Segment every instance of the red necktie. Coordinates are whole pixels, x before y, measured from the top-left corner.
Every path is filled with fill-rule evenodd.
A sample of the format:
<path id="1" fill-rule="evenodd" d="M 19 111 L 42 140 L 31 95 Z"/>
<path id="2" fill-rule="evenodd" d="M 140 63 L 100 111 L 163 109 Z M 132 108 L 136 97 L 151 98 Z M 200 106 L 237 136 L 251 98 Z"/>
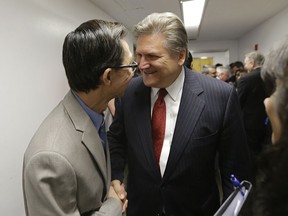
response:
<path id="1" fill-rule="evenodd" d="M 159 164 L 159 161 L 162 148 L 165 134 L 166 118 L 166 105 L 164 99 L 164 98 L 167 94 L 167 93 L 166 89 L 160 89 L 158 94 L 158 98 L 155 103 L 153 108 L 152 117 L 152 135 L 154 148 L 157 164 Z"/>

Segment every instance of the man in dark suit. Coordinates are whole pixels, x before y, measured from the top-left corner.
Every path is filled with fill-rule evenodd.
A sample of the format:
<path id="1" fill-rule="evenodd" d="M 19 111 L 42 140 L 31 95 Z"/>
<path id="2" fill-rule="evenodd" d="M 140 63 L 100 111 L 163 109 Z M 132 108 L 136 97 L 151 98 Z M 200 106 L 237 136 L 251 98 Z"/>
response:
<path id="1" fill-rule="evenodd" d="M 230 85 L 192 71 L 183 66 L 187 52 L 187 34 L 182 22 L 178 17 L 171 13 L 156 13 L 150 15 L 135 26 L 135 33 L 137 41 L 136 53 L 137 60 L 142 76 L 132 80 L 120 102 L 116 107 L 115 118 L 108 133 L 108 138 L 110 145 L 112 169 L 112 184 L 120 197 L 124 197 L 123 170 L 127 161 L 129 170 L 127 185 L 128 203 L 127 216 L 144 216 L 163 215 L 170 216 L 213 215 L 220 203 L 219 193 L 215 176 L 215 158 L 218 151 L 219 155 L 219 166 L 221 173 L 224 198 L 228 196 L 232 189 L 229 179 L 231 173 L 242 179 L 249 178 L 250 161 L 240 111 L 240 107 L 235 89 Z M 162 120 L 157 122 L 154 114 L 160 107 L 158 100 L 167 107 L 157 114 Z M 159 142 L 162 132 L 164 136 L 160 154 L 158 156 Z M 164 132 L 160 130 L 163 126 L 160 122 L 164 123 Z M 155 127 L 156 121 L 159 126 Z"/>
<path id="2" fill-rule="evenodd" d="M 26 216 L 38 216 L 42 215 L 59 216 L 78 216 L 82 215 L 89 216 L 121 216 L 125 207 L 111 185 L 111 174 L 109 150 L 106 140 L 102 113 L 111 99 L 123 95 L 124 91 L 132 77 L 137 64 L 129 64 L 132 56 L 125 38 L 126 32 L 124 26 L 118 23 L 95 20 L 91 20 L 80 25 L 76 30 L 71 32 L 66 36 L 63 47 L 63 62 L 68 80 L 71 89 L 55 109 L 47 116 L 33 137 L 24 155 L 23 176 L 23 187 Z"/>
<path id="3" fill-rule="evenodd" d="M 246 132 L 248 145 L 251 151 L 252 159 L 256 157 L 261 151 L 263 147 L 266 136 L 269 136 L 267 128 L 265 122 L 267 115 L 265 111 L 264 100 L 267 96 L 265 89 L 265 87 L 260 75 L 261 69 L 265 59 L 261 53 L 257 52 L 251 52 L 247 54 L 246 53 L 244 63 L 246 68 L 249 73 L 238 80 L 237 90 L 241 107 L 243 114 L 244 127 Z M 255 159 L 251 162 L 254 162 L 254 175 L 256 171 L 255 166 Z"/>
<path id="4" fill-rule="evenodd" d="M 230 64 L 229 63 L 231 75 L 227 81 L 226 79 L 226 82 L 231 84 L 235 86 L 236 88 L 237 84 L 237 73 L 239 73 L 239 72 L 244 70 L 244 66 L 242 62 L 241 61 L 238 61 L 234 62 Z"/>

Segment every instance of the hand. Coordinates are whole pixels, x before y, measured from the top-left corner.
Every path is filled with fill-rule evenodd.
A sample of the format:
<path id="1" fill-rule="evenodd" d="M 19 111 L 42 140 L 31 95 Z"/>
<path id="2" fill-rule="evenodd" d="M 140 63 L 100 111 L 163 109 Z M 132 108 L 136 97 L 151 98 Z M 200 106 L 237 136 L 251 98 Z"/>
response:
<path id="1" fill-rule="evenodd" d="M 118 180 L 113 180 L 111 184 L 111 185 L 114 189 L 116 193 L 118 196 L 118 197 L 121 201 L 123 205 L 123 207 L 122 212 L 125 212 L 128 205 L 127 194 L 126 190 L 125 189 L 125 185 Z"/>
<path id="2" fill-rule="evenodd" d="M 123 204 L 118 195 L 115 191 L 113 187 L 111 185 L 108 193 L 108 198 L 114 198 L 118 200 L 121 204 L 123 207 Z"/>
<path id="3" fill-rule="evenodd" d="M 122 206 L 122 213 L 125 213 L 126 209 L 128 205 L 128 201 L 126 198 L 125 201 L 120 200 L 119 196 L 118 195 L 115 191 L 113 187 L 111 185 L 108 193 L 108 198 L 114 198 L 118 200 Z"/>

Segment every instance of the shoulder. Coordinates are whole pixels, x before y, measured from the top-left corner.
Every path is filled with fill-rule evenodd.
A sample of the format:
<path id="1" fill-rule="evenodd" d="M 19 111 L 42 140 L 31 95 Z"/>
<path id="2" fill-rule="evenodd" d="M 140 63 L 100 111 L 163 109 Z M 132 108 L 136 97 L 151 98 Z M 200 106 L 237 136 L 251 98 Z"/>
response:
<path id="1" fill-rule="evenodd" d="M 248 81 L 250 80 L 261 79 L 260 72 L 261 72 L 261 68 L 258 68 L 248 73 L 239 80 L 243 80 Z"/>
<path id="2" fill-rule="evenodd" d="M 185 84 L 191 86 L 191 88 L 196 88 L 196 87 L 204 89 L 202 90 L 204 91 L 209 92 L 222 91 L 226 92 L 225 91 L 229 92 L 235 88 L 231 85 L 225 82 L 218 79 L 201 74 L 197 72 L 191 71 L 189 72 L 188 70 L 185 75 Z"/>
<path id="3" fill-rule="evenodd" d="M 133 78 L 129 83 L 129 84 L 125 92 L 125 97 L 128 97 L 135 94 L 141 94 L 149 92 L 150 94 L 150 87 L 145 86 L 142 76 L 140 76 Z"/>
<path id="4" fill-rule="evenodd" d="M 127 89 L 130 90 L 128 89 L 133 89 L 138 87 L 139 86 L 144 85 L 142 76 L 138 76 L 138 77 L 133 78 L 130 82 Z"/>
<path id="5" fill-rule="evenodd" d="M 259 84 L 263 83 L 262 79 L 260 74 L 261 70 L 260 68 L 257 69 L 250 72 L 246 75 L 240 78 L 240 81 L 239 79 L 237 87 L 238 89 L 245 88 L 258 88 Z"/>
<path id="6" fill-rule="evenodd" d="M 27 159 L 31 158 L 39 152 L 46 152 L 45 156 L 49 157 L 49 152 L 53 153 L 57 152 L 67 158 L 71 157 L 73 160 L 73 155 L 75 154 L 74 150 L 77 149 L 79 155 L 82 151 L 83 145 L 79 145 L 81 142 L 82 136 L 84 129 L 88 128 L 89 122 L 88 115 L 85 119 L 79 112 L 72 111 L 68 112 L 62 100 L 59 104 L 45 119 L 41 124 L 33 136 L 26 150 L 25 155 Z M 78 118 L 73 120 L 73 116 L 75 119 L 78 114 Z M 53 154 L 50 155 L 53 156 Z M 94 125 L 90 124 L 93 125 L 89 129 Z"/>

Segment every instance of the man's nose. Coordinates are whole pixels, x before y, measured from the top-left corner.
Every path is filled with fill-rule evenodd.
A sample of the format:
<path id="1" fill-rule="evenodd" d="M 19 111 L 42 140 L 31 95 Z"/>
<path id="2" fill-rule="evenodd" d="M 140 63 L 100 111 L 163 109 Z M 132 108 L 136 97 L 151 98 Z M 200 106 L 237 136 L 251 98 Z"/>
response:
<path id="1" fill-rule="evenodd" d="M 146 69 L 150 67 L 150 65 L 149 61 L 146 61 L 148 60 L 144 58 L 146 57 L 141 57 L 139 60 L 138 64 L 138 68 L 141 70 Z"/>

